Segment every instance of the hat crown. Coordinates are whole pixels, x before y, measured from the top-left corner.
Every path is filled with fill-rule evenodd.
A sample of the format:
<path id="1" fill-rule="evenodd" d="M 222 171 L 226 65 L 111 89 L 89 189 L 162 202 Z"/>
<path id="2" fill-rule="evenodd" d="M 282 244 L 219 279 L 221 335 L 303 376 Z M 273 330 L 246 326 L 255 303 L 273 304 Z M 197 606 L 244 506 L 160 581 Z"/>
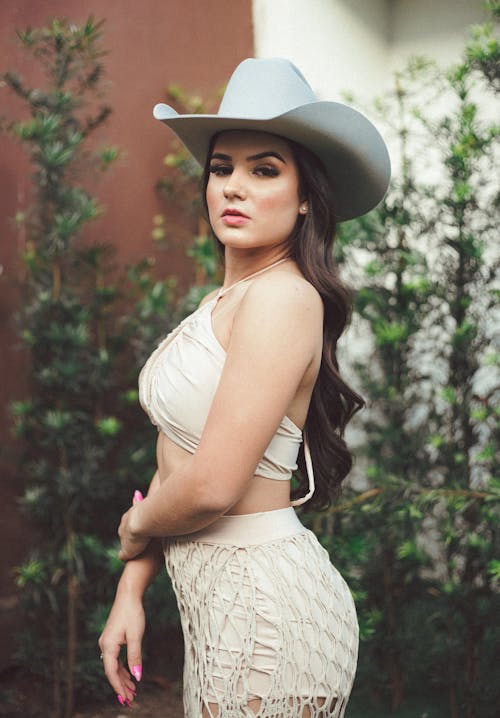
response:
<path id="1" fill-rule="evenodd" d="M 316 96 L 302 74 L 294 64 L 283 58 L 269 58 L 261 59 L 249 58 L 240 63 L 229 80 L 227 87 L 218 112 L 219 117 L 257 119 L 277 117 L 284 114 L 297 107 L 318 101 Z"/>
<path id="2" fill-rule="evenodd" d="M 221 132 L 238 130 L 271 133 L 304 146 L 323 162 L 333 194 L 337 217 L 341 221 L 362 215 L 375 206 L 386 192 L 390 176 L 390 159 L 383 139 L 369 120 L 356 110 L 338 102 L 319 101 L 300 71 L 289 60 L 282 58 L 249 58 L 240 63 L 229 80 L 218 114 L 193 114 L 179 115 L 175 109 L 162 103 L 155 106 L 153 115 L 172 129 L 202 167 L 206 161 L 212 138 Z"/>

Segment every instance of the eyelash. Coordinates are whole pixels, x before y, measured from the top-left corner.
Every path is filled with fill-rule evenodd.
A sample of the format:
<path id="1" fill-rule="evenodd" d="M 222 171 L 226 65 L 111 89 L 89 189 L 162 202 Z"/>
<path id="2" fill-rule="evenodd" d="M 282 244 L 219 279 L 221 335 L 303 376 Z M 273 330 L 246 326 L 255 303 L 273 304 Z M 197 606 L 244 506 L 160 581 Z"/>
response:
<path id="1" fill-rule="evenodd" d="M 232 168 L 228 166 L 222 165 L 210 165 L 209 169 L 209 173 L 218 176 L 227 176 L 231 174 Z"/>
<path id="2" fill-rule="evenodd" d="M 275 177 L 279 175 L 279 171 L 277 168 L 267 165 L 258 166 L 253 169 L 253 173 L 259 176 L 268 177 Z M 209 173 L 219 177 L 227 177 L 232 173 L 233 169 L 230 165 L 211 165 L 209 169 Z"/>

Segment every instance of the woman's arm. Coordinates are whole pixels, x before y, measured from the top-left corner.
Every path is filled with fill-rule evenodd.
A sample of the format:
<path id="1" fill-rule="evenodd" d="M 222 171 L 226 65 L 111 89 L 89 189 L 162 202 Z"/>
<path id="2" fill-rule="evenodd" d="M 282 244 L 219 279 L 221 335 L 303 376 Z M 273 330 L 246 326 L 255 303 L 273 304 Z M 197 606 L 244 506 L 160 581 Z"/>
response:
<path id="1" fill-rule="evenodd" d="M 118 659 L 122 644 L 127 646 L 127 661 L 130 672 L 139 681 L 142 674 L 142 656 L 141 645 L 145 627 L 145 619 L 142 600 L 145 591 L 163 566 L 163 554 L 160 540 L 153 538 L 139 556 L 127 562 L 125 566 L 118 584 L 115 599 L 104 629 L 99 640 L 99 645 L 102 653 L 105 673 L 119 700 L 126 703 L 133 700 L 135 689 L 129 673 Z M 148 490 L 149 497 L 159 490 L 161 480 L 157 471 Z"/>
<path id="2" fill-rule="evenodd" d="M 147 588 L 151 583 L 162 568 L 164 562 L 162 546 L 160 540 L 151 540 L 142 553 L 133 560 L 128 562 L 125 566 L 119 581 L 117 588 L 117 594 L 123 594 L 132 596 L 141 600 Z M 159 491 L 161 486 L 159 471 L 157 469 L 149 486 L 146 498 L 151 497 Z M 138 505 L 139 501 L 134 504 Z"/>
<path id="3" fill-rule="evenodd" d="M 236 312 L 224 367 L 198 449 L 182 468 L 169 475 L 156 493 L 124 515 L 119 531 L 122 542 L 122 559 L 133 554 L 133 540 L 142 537 L 176 535 L 196 531 L 211 523 L 227 511 L 243 494 L 259 461 L 292 401 L 308 367 L 317 359 L 322 340 L 323 309 L 321 300 L 315 289 L 303 279 L 287 274 L 280 274 L 268 279 L 263 277 L 249 287 Z"/>

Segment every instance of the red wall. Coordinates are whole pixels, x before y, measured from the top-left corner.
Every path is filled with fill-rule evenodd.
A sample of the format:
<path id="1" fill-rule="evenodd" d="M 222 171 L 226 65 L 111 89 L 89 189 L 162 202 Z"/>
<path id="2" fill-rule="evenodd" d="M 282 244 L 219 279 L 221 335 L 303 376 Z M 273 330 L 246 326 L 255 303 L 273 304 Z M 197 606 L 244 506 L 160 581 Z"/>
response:
<path id="1" fill-rule="evenodd" d="M 106 207 L 106 215 L 95 223 L 86 236 L 113 243 L 119 251 L 119 261 L 125 264 L 146 256 L 155 257 L 159 276 L 179 274 L 186 282 L 191 280 L 191 268 L 186 261 L 183 241 L 193 234 L 190 222 L 178 217 L 166 217 L 175 240 L 162 248 L 153 245 L 150 236 L 153 215 L 165 210 L 153 187 L 162 173 L 162 160 L 173 136 L 166 127 L 152 118 L 152 106 L 159 101 L 165 101 L 164 87 L 175 82 L 191 93 L 210 97 L 224 84 L 239 61 L 253 54 L 253 38 L 250 0 L 85 0 L 1 0 L 0 5 L 0 71 L 13 70 L 21 73 L 29 86 L 37 82 L 36 69 L 16 41 L 15 30 L 41 26 L 53 17 L 65 17 L 79 24 L 92 14 L 95 19 L 105 18 L 103 44 L 109 52 L 104 61 L 110 89 L 105 101 L 113 106 L 113 113 L 99 133 L 99 142 L 121 146 L 125 157 L 92 190 Z M 17 258 L 24 245 L 23 231 L 14 227 L 11 219 L 30 202 L 30 171 L 21 148 L 0 133 L 0 507 L 0 635 L 4 636 L 0 667 L 8 665 L 13 629 L 19 620 L 12 577 L 12 567 L 21 561 L 26 541 L 26 529 L 17 508 L 17 498 L 22 492 L 23 481 L 8 459 L 13 447 L 9 434 L 7 410 L 8 401 L 22 396 L 26 364 L 16 344 L 11 318 L 20 299 L 16 289 L 20 268 Z M 21 117 L 22 106 L 2 82 L 0 88 L 0 116 Z"/>

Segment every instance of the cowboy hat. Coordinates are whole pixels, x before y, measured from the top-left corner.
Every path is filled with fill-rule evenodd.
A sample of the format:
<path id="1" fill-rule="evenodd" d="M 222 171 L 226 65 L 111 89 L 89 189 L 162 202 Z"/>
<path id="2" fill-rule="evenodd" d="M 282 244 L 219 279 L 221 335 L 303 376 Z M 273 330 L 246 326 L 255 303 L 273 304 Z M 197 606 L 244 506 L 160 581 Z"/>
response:
<path id="1" fill-rule="evenodd" d="M 230 78 L 217 115 L 192 114 L 180 115 L 171 107 L 162 103 L 156 105 L 153 111 L 154 117 L 170 127 L 202 166 L 205 162 L 211 138 L 217 133 L 228 130 L 250 130 L 271 133 L 300 143 L 317 155 L 323 162 L 332 187 L 337 218 L 340 221 L 357 217 L 369 211 L 384 197 L 390 179 L 390 161 L 386 146 L 378 131 L 366 117 L 349 106 L 336 102 L 318 101 L 311 88 L 301 73 L 289 60 L 280 58 L 255 59 L 250 57 L 239 64 Z"/>

